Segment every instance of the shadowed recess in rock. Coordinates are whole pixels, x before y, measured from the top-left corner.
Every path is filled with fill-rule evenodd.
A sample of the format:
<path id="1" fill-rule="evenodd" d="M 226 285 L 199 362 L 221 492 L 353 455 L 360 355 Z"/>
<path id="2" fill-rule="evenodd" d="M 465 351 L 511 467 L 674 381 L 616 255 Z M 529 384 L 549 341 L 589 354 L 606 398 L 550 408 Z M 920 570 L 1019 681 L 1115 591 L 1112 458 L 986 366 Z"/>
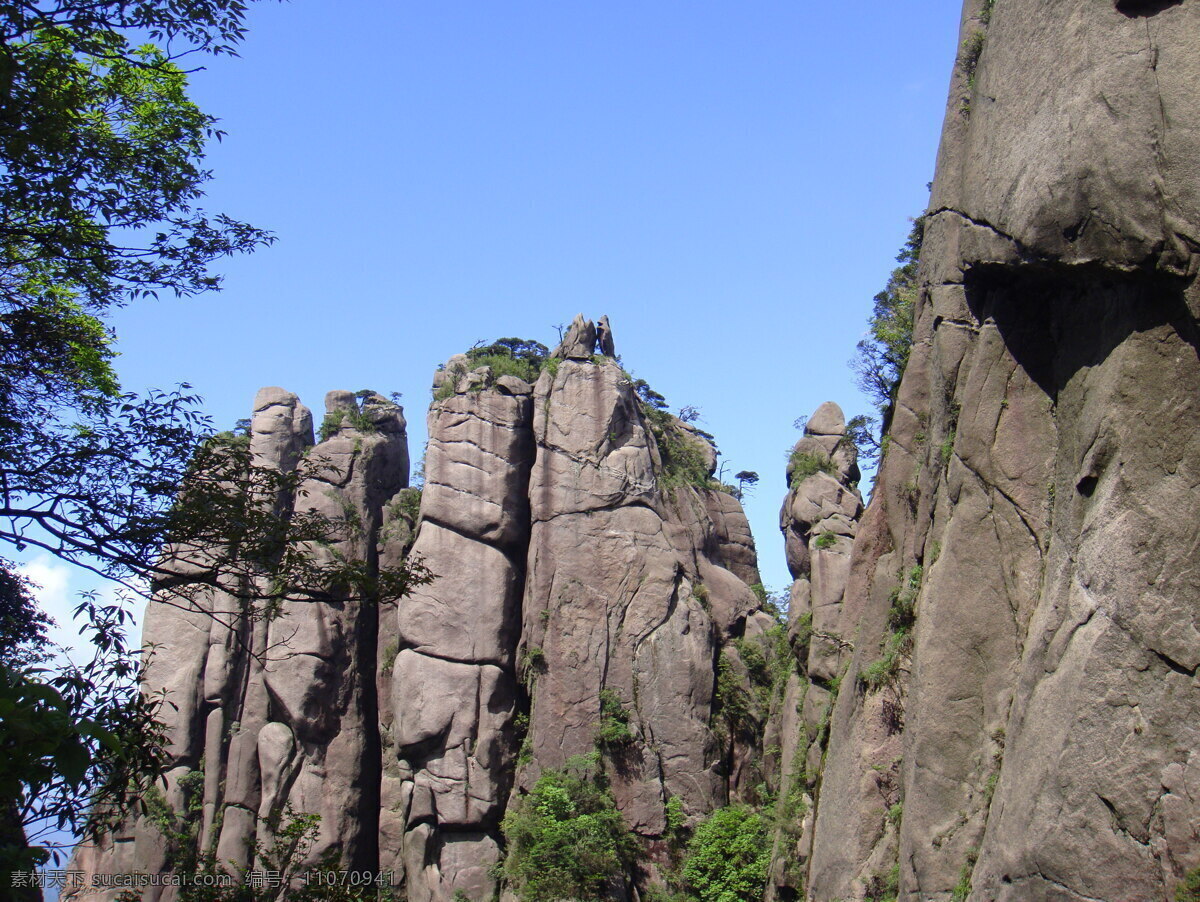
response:
<path id="1" fill-rule="evenodd" d="M 967 304 L 978 322 L 994 321 L 1009 351 L 1033 381 L 1053 399 L 1081 368 L 1098 366 L 1132 333 L 1150 331 L 1167 324 L 1200 355 L 1200 333 L 1185 301 L 1186 279 L 1155 272 L 1118 273 L 1098 266 L 1032 265 L 980 265 L 969 268 L 964 275 Z"/>

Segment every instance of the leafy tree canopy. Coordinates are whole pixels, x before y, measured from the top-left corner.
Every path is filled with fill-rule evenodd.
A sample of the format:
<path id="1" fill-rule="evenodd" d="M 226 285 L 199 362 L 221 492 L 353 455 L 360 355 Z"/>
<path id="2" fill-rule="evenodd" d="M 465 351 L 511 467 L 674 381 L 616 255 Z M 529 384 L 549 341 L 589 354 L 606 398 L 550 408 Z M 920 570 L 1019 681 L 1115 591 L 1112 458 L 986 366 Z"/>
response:
<path id="1" fill-rule="evenodd" d="M 688 846 L 683 871 L 688 897 L 703 902 L 752 902 L 761 898 L 765 888 L 770 858 L 770 844 L 765 821 L 761 815 L 747 805 L 733 805 L 717 810 L 697 828 Z"/>
<path id="2" fill-rule="evenodd" d="M 508 848 L 504 871 L 519 897 L 527 902 L 553 902 L 564 899 L 609 899 L 612 883 L 622 881 L 637 852 L 637 845 L 601 776 L 595 771 L 597 760 L 594 755 L 570 759 L 564 771 L 545 771 L 529 794 L 523 797 L 504 819 L 502 827 Z"/>
<path id="3" fill-rule="evenodd" d="M 893 270 L 884 290 L 875 296 L 873 311 L 869 321 L 868 336 L 857 344 L 857 357 L 851 361 L 851 367 L 857 375 L 859 387 L 873 400 L 880 414 L 881 433 L 886 434 L 889 428 L 900 380 L 908 361 L 912 343 L 915 307 L 918 295 L 917 269 L 924 233 L 924 216 L 914 220 L 908 239 L 897 257 L 900 266 Z M 870 426 L 869 417 L 855 417 L 851 424 L 859 430 Z"/>
<path id="4" fill-rule="evenodd" d="M 190 602 L 161 549 L 180 557 L 203 548 L 209 565 L 187 579 L 245 593 L 251 573 L 271 573 L 268 604 L 282 598 L 363 597 L 404 594 L 416 569 L 378 575 L 334 552 L 313 560 L 312 545 L 333 546 L 346 525 L 314 514 L 285 518 L 279 501 L 322 468 L 310 460 L 290 474 L 256 466 L 244 436 L 214 436 L 189 387 L 137 397 L 122 392 L 112 365 L 114 336 L 104 317 L 111 308 L 164 291 L 184 297 L 220 287 L 211 265 L 224 256 L 256 250 L 274 239 L 267 232 L 200 206 L 210 172 L 203 167 L 206 141 L 222 137 L 214 119 L 190 102 L 183 60 L 191 54 L 230 54 L 244 35 L 245 0 L 0 0 L 0 541 L 21 550 L 33 546 L 137 588 L 149 580 L 181 605 Z M 91 665 L 54 670 L 34 668 L 43 646 L 45 617 L 37 613 L 28 586 L 5 561 L 0 566 L 0 864 L 32 860 L 19 829 L 39 820 L 59 827 L 101 829 L 100 817 L 113 817 L 153 779 L 160 760 L 154 700 L 136 691 L 137 656 L 125 644 L 126 608 L 85 600 L 81 613 L 96 652 Z"/>

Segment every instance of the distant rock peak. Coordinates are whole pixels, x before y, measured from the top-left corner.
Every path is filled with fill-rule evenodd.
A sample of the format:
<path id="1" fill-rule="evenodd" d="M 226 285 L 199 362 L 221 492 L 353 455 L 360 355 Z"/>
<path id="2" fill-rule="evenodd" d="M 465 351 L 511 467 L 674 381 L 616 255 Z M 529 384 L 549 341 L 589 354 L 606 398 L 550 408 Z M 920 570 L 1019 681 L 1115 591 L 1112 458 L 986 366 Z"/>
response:
<path id="1" fill-rule="evenodd" d="M 598 323 L 586 319 L 581 312 L 574 317 L 558 347 L 554 351 L 551 356 L 555 358 L 566 359 L 587 360 L 598 354 L 609 357 L 616 357 L 613 334 L 607 315 L 602 316 Z"/>

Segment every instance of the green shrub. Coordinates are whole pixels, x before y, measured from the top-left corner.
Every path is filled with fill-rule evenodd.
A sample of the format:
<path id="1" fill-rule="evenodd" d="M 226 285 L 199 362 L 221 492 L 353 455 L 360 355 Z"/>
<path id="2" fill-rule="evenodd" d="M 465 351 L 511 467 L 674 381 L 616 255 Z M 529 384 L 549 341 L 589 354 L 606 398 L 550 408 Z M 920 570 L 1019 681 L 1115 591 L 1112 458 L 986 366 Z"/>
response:
<path id="1" fill-rule="evenodd" d="M 521 739 L 517 758 L 517 765 L 522 767 L 531 763 L 533 758 L 533 740 L 529 715 L 523 712 L 517 714 L 513 720 L 513 726 L 517 736 Z"/>
<path id="2" fill-rule="evenodd" d="M 1175 893 L 1175 902 L 1200 902 L 1200 867 L 1189 872 L 1185 877 L 1184 882 L 1177 887 Z"/>
<path id="3" fill-rule="evenodd" d="M 758 641 L 740 638 L 732 641 L 746 667 L 752 684 L 760 686 L 770 686 L 772 682 L 772 675 L 762 646 Z"/>
<path id="4" fill-rule="evenodd" d="M 319 441 L 323 442 L 326 441 L 335 435 L 339 429 L 346 416 L 346 411 L 343 409 L 336 409 L 326 414 L 319 428 Z"/>
<path id="5" fill-rule="evenodd" d="M 949 434 L 942 444 L 940 448 L 941 459 L 944 467 L 948 465 L 953 454 L 953 449 L 956 436 L 956 430 L 952 429 Z"/>
<path id="6" fill-rule="evenodd" d="M 795 448 L 789 456 L 788 467 L 791 474 L 790 481 L 790 488 L 795 489 L 806 479 L 820 472 L 835 474 L 836 469 L 831 459 L 823 453 L 809 453 Z"/>
<path id="7" fill-rule="evenodd" d="M 952 892 L 951 902 L 966 902 L 972 891 L 972 877 L 978 853 L 974 850 L 968 852 L 967 859 L 960 873 L 959 880 Z"/>
<path id="8" fill-rule="evenodd" d="M 663 470 L 657 475 L 661 490 L 668 491 L 684 485 L 735 493 L 735 489 L 710 478 L 707 459 L 700 442 L 713 439 L 708 433 L 695 429 L 694 433 L 683 428 L 679 419 L 669 413 L 666 399 L 641 379 L 636 379 L 626 374 L 635 392 L 643 417 L 658 447 Z"/>
<path id="9" fill-rule="evenodd" d="M 963 102 L 962 111 L 964 115 L 970 116 L 972 98 L 975 91 L 978 65 L 986 40 L 985 32 L 981 30 L 976 30 L 963 42 L 961 64 L 966 77 L 967 96 Z"/>
<path id="10" fill-rule="evenodd" d="M 836 534 L 827 531 L 820 534 L 816 539 L 814 544 L 816 549 L 827 549 L 833 547 L 836 543 L 837 538 Z"/>
<path id="11" fill-rule="evenodd" d="M 727 656 L 721 654 L 717 663 L 717 673 L 713 703 L 714 712 L 733 733 L 753 733 L 755 725 L 750 696 L 742 685 L 730 663 Z"/>
<path id="12" fill-rule="evenodd" d="M 682 799 L 677 796 L 673 796 L 667 800 L 665 808 L 666 831 L 668 836 L 674 841 L 681 835 L 686 821 L 686 816 L 683 810 Z"/>
<path id="13" fill-rule="evenodd" d="M 868 689 L 874 690 L 894 682 L 900 673 L 902 657 L 906 650 L 903 638 L 891 633 L 888 639 L 883 656 L 869 664 L 860 671 L 859 678 Z"/>
<path id="14" fill-rule="evenodd" d="M 885 875 L 875 874 L 866 883 L 864 902 L 896 902 L 899 891 L 899 865 L 897 862 Z"/>
<path id="15" fill-rule="evenodd" d="M 635 860 L 638 847 L 601 776 L 596 771 L 597 757 L 570 758 L 564 771 L 546 770 L 531 789 L 504 818 L 502 828 L 508 851 L 503 871 L 522 902 L 554 902 L 565 899 L 608 899 L 611 885 L 622 879 Z"/>
<path id="16" fill-rule="evenodd" d="M 601 715 L 595 738 L 597 746 L 611 749 L 625 746 L 633 742 L 634 737 L 628 726 L 629 714 L 622 704 L 619 694 L 613 689 L 601 689 L 599 696 Z"/>
<path id="17" fill-rule="evenodd" d="M 544 670 L 546 666 L 546 660 L 544 650 L 539 646 L 529 646 L 524 650 L 519 668 L 527 682 L 532 681 L 536 674 Z"/>
<path id="18" fill-rule="evenodd" d="M 902 660 L 911 650 L 911 633 L 916 617 L 915 606 L 923 578 L 923 566 L 914 564 L 902 577 L 901 583 L 891 592 L 888 619 L 889 632 L 882 657 L 872 662 L 860 671 L 859 678 L 867 688 L 873 690 L 894 682 L 899 674 Z"/>
<path id="19" fill-rule="evenodd" d="M 419 517 L 420 507 L 422 496 L 422 488 L 409 487 L 400 490 L 389 505 L 389 514 L 393 519 L 402 518 L 406 520 L 411 524 L 415 524 Z"/>
<path id="20" fill-rule="evenodd" d="M 490 343 L 481 343 L 465 352 L 469 362 L 465 367 L 457 365 L 446 371 L 442 382 L 433 392 L 433 400 L 437 402 L 444 401 L 455 395 L 458 380 L 469 371 L 485 366 L 490 367 L 493 379 L 507 375 L 514 376 L 531 383 L 536 381 L 542 369 L 549 369 L 556 373 L 558 360 L 549 358 L 549 350 L 539 342 L 516 338 L 502 338 Z M 485 386 L 479 383 L 472 390 L 481 391 Z"/>
<path id="21" fill-rule="evenodd" d="M 658 445 L 662 466 L 659 483 L 665 491 L 684 485 L 690 485 L 701 488 L 711 488 L 707 460 L 699 445 L 699 440 L 678 427 L 673 421 L 662 427 L 650 426 Z"/>
<path id="22" fill-rule="evenodd" d="M 340 408 L 328 413 L 324 418 L 319 430 L 319 440 L 323 442 L 335 436 L 343 424 L 347 423 L 360 432 L 366 434 L 372 434 L 377 431 L 374 423 L 360 410 L 351 410 Z"/>
<path id="23" fill-rule="evenodd" d="M 884 289 L 875 296 L 873 311 L 868 324 L 868 336 L 856 344 L 857 356 L 851 363 L 859 386 L 874 402 L 879 412 L 880 456 L 886 454 L 893 413 L 900 381 L 908 360 L 912 345 L 915 306 L 919 295 L 917 269 L 924 236 L 924 216 L 913 219 L 913 227 L 904 246 L 897 257 L 900 266 L 893 270 Z"/>
<path id="24" fill-rule="evenodd" d="M 382 673 L 387 674 L 391 673 L 394 667 L 395 661 L 398 655 L 399 646 L 397 640 L 392 640 L 384 649 L 381 655 L 380 662 L 380 668 Z"/>
<path id="25" fill-rule="evenodd" d="M 529 382 L 534 382 L 549 359 L 549 349 L 539 342 L 516 338 L 501 338 L 489 344 L 479 345 L 470 349 L 466 353 L 472 369 L 483 366 L 491 367 L 494 377 L 509 375 L 515 376 Z"/>
<path id="26" fill-rule="evenodd" d="M 455 395 L 457 377 L 452 374 L 447 376 L 439 386 L 433 391 L 433 401 L 437 402 L 444 401 Z"/>
<path id="27" fill-rule="evenodd" d="M 701 902 L 754 902 L 762 897 L 766 884 L 771 849 L 766 822 L 761 815 L 746 805 L 732 805 L 717 810 L 698 827 L 687 849 L 682 875 L 690 897 Z"/>

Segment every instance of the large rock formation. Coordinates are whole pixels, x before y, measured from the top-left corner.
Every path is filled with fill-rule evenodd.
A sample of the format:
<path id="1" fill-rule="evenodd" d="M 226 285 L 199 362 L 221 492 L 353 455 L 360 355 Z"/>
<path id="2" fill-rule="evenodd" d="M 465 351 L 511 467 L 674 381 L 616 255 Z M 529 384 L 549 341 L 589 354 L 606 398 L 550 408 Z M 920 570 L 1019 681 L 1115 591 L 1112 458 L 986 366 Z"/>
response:
<path id="1" fill-rule="evenodd" d="M 413 550 L 437 576 L 433 583 L 396 602 L 393 645 L 384 653 L 391 672 L 391 737 L 386 745 L 381 853 L 383 867 L 407 874 L 409 900 L 446 899 L 459 889 L 475 900 L 490 896 L 493 881 L 487 871 L 499 859 L 498 830 L 512 782 L 516 749 L 513 722 L 518 702 L 514 657 L 520 630 L 520 611 L 529 529 L 528 480 L 534 456 L 531 386 L 513 375 L 494 378 L 487 372 L 452 373 L 469 362 L 454 361 L 434 381 L 437 389 L 448 379 L 458 380 L 430 410 L 420 528 Z"/>
<path id="2" fill-rule="evenodd" d="M 596 362 L 568 359 L 540 376 L 534 391 L 534 428 L 538 452 L 530 482 L 532 525 L 524 603 L 523 676 L 533 697 L 527 738 L 532 760 L 524 776 L 594 749 L 602 715 L 602 692 L 611 693 L 627 711 L 634 740 L 628 747 L 608 750 L 619 762 L 613 782 L 619 805 L 633 830 L 651 838 L 664 835 L 666 800 L 679 796 L 686 814 L 701 814 L 726 801 L 729 789 L 722 751 L 709 725 L 713 713 L 714 663 L 726 643 L 747 631 L 747 618 L 765 617 L 750 584 L 759 582 L 744 516 L 734 498 L 707 486 L 711 468 L 700 470 L 702 483 L 684 481 L 682 465 L 668 456 L 681 450 L 702 454 L 707 441 L 664 415 L 657 428 L 645 417 L 629 378 L 611 358 Z M 749 550 L 750 566 L 739 576 L 734 570 L 747 556 L 728 552 L 730 546 Z"/>
<path id="3" fill-rule="evenodd" d="M 1200 110 L 1193 100 L 1200 81 L 1200 5 L 1190 2 L 1083 2 L 1079 0 L 968 0 L 921 256 L 914 341 L 871 506 L 859 528 L 839 620 L 854 651 L 828 663 L 842 674 L 821 773 L 805 893 L 815 900 L 879 898 L 897 883 L 901 900 L 1168 900 L 1186 872 L 1200 865 L 1200 710 L 1196 487 L 1200 482 L 1200 287 Z"/>
<path id="4" fill-rule="evenodd" d="M 812 820 L 808 817 L 817 797 L 831 709 L 839 687 L 842 665 L 852 647 L 847 638 L 854 631 L 853 610 L 847 608 L 844 597 L 851 552 L 863 507 L 858 483 L 857 450 L 847 436 L 843 413 L 835 403 L 825 402 L 807 420 L 804 436 L 793 446 L 786 472 L 789 490 L 780 513 L 787 563 L 794 580 L 789 593 L 788 641 L 797 666 L 790 669 L 781 704 L 774 710 L 766 743 L 780 747 L 779 806 L 770 895 L 792 897 L 801 891 L 812 842 Z"/>
<path id="5" fill-rule="evenodd" d="M 327 586 L 319 600 L 281 599 L 272 617 L 263 616 L 263 603 L 272 597 L 270 572 L 232 568 L 241 584 L 223 591 L 204 584 L 188 585 L 220 556 L 175 549 L 164 558 L 180 573 L 177 580 L 164 580 L 147 612 L 143 640 L 152 651 L 144 679 L 147 691 L 164 694 L 162 712 L 172 765 L 164 777 L 164 791 L 147 801 L 151 810 L 97 847 L 80 846 L 75 864 L 87 873 L 153 873 L 171 869 L 179 843 L 168 838 L 174 818 L 188 814 L 199 848 L 241 868 L 253 865 L 257 846 L 270 846 L 273 824 L 293 812 L 320 815 L 320 828 L 304 858 L 310 864 L 331 853 L 354 868 L 375 867 L 379 777 L 374 606 L 346 595 L 344 586 Z M 268 387 L 257 394 L 249 438 L 250 457 L 256 466 L 291 472 L 305 455 L 313 465 L 293 495 L 263 500 L 298 517 L 315 511 L 342 528 L 332 545 L 296 549 L 316 562 L 335 554 L 377 568 L 376 542 L 384 503 L 407 483 L 408 460 L 404 417 L 398 407 L 375 395 L 360 404 L 348 391 L 327 395 L 326 439 L 314 447 L 312 416 L 291 392 Z M 145 889 L 144 900 L 173 898 L 173 891 L 154 886 Z M 81 896 L 113 899 L 119 889 Z"/>
<path id="6" fill-rule="evenodd" d="M 561 768 L 573 754 L 600 751 L 623 818 L 658 859 L 665 855 L 669 799 L 693 822 L 727 800 L 753 796 L 761 779 L 761 721 L 726 724 L 729 695 L 754 692 L 738 644 L 761 640 L 775 623 L 763 610 L 754 545 L 739 501 L 712 478 L 718 453 L 706 436 L 639 397 L 639 387 L 615 361 L 611 327 L 579 316 L 556 351 L 487 358 L 485 349 L 454 356 L 435 376 L 422 490 L 407 488 L 408 463 L 402 411 L 379 397 L 330 392 L 322 442 L 312 447 L 312 419 L 294 396 L 275 388 L 259 393 L 250 442 L 258 465 L 289 472 L 303 460 L 320 463 L 294 493 L 262 501 L 299 518 L 312 511 L 343 526 L 338 543 L 295 549 L 315 560 L 337 559 L 377 574 L 406 560 L 421 562 L 435 578 L 401 598 L 351 599 L 334 583 L 317 600 L 285 598 L 267 617 L 250 617 L 246 599 L 271 594 L 270 570 L 251 573 L 254 592 L 192 592 L 182 607 L 164 590 L 148 613 L 146 635 L 159 646 L 145 681 L 174 703 L 167 722 L 173 765 L 154 810 L 97 848 L 80 848 L 75 863 L 86 872 L 162 872 L 178 865 L 181 844 L 235 868 L 252 868 L 277 841 L 280 823 L 304 814 L 320 815 L 319 830 L 301 863 L 334 862 L 353 872 L 384 871 L 413 902 L 494 896 L 505 812 L 545 769 Z M 214 548 L 177 553 L 180 586 L 195 578 L 192 558 L 217 559 Z M 600 731 L 607 717 L 626 726 L 618 737 Z M 658 879 L 652 862 L 628 886 Z M 170 900 L 174 891 L 152 888 L 144 898 Z M 116 892 L 77 893 L 78 898 L 111 900 Z"/>

